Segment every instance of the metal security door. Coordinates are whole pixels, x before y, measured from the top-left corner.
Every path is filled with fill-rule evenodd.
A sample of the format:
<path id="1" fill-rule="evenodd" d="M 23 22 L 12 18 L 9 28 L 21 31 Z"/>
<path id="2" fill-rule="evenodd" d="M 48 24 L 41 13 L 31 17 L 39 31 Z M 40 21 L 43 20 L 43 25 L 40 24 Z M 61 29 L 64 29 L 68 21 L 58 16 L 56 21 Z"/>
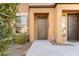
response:
<path id="1" fill-rule="evenodd" d="M 78 39 L 77 34 L 78 34 L 77 31 L 77 24 L 78 26 L 77 21 L 77 14 L 68 14 L 68 40 L 71 41 L 76 41 Z"/>

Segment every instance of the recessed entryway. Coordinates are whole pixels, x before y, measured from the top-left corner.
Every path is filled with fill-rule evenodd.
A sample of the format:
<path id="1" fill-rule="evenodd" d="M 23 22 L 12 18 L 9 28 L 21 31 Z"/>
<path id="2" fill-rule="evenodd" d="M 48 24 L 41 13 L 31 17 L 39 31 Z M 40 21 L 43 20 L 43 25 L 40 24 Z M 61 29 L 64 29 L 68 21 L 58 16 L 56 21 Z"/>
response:
<path id="1" fill-rule="evenodd" d="M 68 41 L 79 41 L 79 14 L 77 13 L 78 14 L 74 13 L 72 14 L 68 14 L 67 17 L 67 21 L 68 25 L 67 23 L 68 31 L 67 29 L 68 37 Z"/>
<path id="2" fill-rule="evenodd" d="M 37 34 L 36 35 L 38 40 L 41 39 L 39 40 L 43 40 L 47 39 L 47 34 L 48 30 L 47 32 L 48 26 L 47 18 L 48 19 L 47 13 L 46 15 L 44 14 L 42 14 L 38 15 L 40 14 L 36 15 L 36 22 L 35 26 L 36 28 L 36 32 Z"/>

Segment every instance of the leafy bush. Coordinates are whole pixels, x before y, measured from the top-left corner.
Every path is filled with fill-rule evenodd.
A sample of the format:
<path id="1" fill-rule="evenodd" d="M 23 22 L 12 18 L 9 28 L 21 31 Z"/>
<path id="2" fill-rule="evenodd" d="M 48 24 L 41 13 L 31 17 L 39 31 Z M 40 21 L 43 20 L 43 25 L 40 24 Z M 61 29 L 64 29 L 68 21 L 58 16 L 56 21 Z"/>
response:
<path id="1" fill-rule="evenodd" d="M 5 38 L 7 39 L 0 40 L 0 55 L 8 55 L 9 51 L 8 53 L 8 48 L 10 45 L 11 43 L 12 45 L 12 38 Z"/>
<path id="2" fill-rule="evenodd" d="M 7 55 L 8 49 L 12 43 L 14 34 L 13 31 L 13 24 L 14 26 L 13 22 L 15 21 L 16 17 L 16 5 L 18 4 L 12 3 L 1 3 L 0 6 L 0 55 Z"/>
<path id="3" fill-rule="evenodd" d="M 21 33 L 16 35 L 15 36 L 15 42 L 18 44 L 25 44 L 28 40 L 28 35 Z"/>

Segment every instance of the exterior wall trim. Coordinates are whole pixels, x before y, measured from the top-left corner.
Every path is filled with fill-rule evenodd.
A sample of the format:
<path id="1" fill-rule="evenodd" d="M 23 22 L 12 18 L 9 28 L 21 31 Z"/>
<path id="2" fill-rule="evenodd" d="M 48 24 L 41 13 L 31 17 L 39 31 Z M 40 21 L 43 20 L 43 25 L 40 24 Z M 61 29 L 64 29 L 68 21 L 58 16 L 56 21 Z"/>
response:
<path id="1" fill-rule="evenodd" d="M 17 13 L 16 16 L 27 15 L 29 14 L 27 13 Z"/>

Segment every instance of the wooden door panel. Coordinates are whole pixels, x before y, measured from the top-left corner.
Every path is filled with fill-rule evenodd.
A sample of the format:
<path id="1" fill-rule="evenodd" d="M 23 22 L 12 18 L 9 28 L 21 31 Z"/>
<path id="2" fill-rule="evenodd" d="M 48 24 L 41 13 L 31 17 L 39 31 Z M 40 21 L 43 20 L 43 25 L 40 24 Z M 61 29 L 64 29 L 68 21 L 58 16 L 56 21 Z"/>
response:
<path id="1" fill-rule="evenodd" d="M 37 35 L 38 39 L 47 39 L 47 22 L 46 18 L 40 17 L 38 17 L 37 22 Z"/>

